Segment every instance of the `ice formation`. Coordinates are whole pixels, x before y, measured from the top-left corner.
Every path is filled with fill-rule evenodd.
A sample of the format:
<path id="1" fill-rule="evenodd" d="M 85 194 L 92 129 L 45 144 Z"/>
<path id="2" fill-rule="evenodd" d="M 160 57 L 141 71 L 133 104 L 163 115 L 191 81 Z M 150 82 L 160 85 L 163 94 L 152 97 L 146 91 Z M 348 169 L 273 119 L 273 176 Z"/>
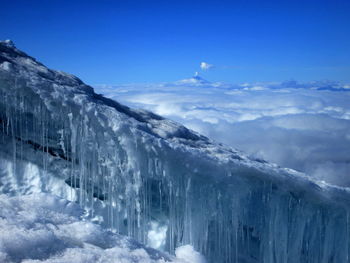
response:
<path id="1" fill-rule="evenodd" d="M 235 150 L 216 143 L 182 126 L 147 111 L 134 110 L 95 93 L 93 89 L 74 76 L 49 69 L 7 42 L 0 42 L 0 191 L 8 195 L 29 194 L 39 192 L 48 192 L 78 203 L 88 214 L 91 219 L 106 227 L 133 238 L 145 244 L 155 244 L 167 252 L 174 253 L 177 247 L 189 244 L 204 255 L 209 262 L 221 263 L 288 262 L 347 262 L 349 255 L 349 190 L 312 181 L 302 174 L 288 169 L 283 169 L 259 159 L 252 159 Z"/>

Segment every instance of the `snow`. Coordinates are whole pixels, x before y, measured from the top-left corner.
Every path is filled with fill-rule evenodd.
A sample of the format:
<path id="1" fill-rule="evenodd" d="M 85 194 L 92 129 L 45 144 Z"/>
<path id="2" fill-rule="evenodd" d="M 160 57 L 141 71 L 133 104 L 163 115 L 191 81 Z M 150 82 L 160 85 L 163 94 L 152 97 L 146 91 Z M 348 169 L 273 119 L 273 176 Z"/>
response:
<path id="1" fill-rule="evenodd" d="M 10 69 L 11 64 L 8 62 L 6 61 L 2 63 L 1 62 L 0 67 L 4 70 L 9 71 Z"/>
<path id="2" fill-rule="evenodd" d="M 84 218 L 84 211 L 76 204 L 49 194 L 36 194 L 11 197 L 4 195 L 0 195 L 0 262 L 21 262 L 26 263 L 33 262 L 59 263 L 70 262 L 95 263 L 99 262 L 118 263 L 163 263 L 167 262 L 186 263 L 203 263 L 203 257 L 190 246 L 180 247 L 177 251 L 184 251 L 188 254 L 180 253 L 176 258 L 161 252 L 148 248 L 133 240 L 104 229 L 100 225 L 94 224 Z"/>
<path id="3" fill-rule="evenodd" d="M 2 41 L 3 44 L 9 47 L 10 47 L 14 48 L 15 46 L 12 40 L 7 39 L 7 40 Z"/>
<path id="4" fill-rule="evenodd" d="M 193 249 L 193 247 L 189 245 L 185 245 L 176 249 L 175 252 L 177 258 L 182 259 L 186 262 L 189 263 L 197 262 L 198 263 L 206 263 L 206 261 L 204 257 L 199 253 Z"/>
<path id="5" fill-rule="evenodd" d="M 0 43 L 0 61 L 8 61 L 12 64 L 10 72 L 0 69 L 0 192 L 5 194 L 1 206 L 3 215 L 6 246 L 2 244 L 0 256 L 20 260 L 26 257 L 35 260 L 96 262 L 107 262 L 116 258 L 122 262 L 150 262 L 163 259 L 152 258 L 153 252 L 131 240 L 126 246 L 121 235 L 126 235 L 138 242 L 158 248 L 187 261 L 195 260 L 202 263 L 203 259 L 187 245 L 204 255 L 208 262 L 226 263 L 230 262 L 293 262 L 345 262 L 349 254 L 349 216 L 350 193 L 348 189 L 313 180 L 303 174 L 290 169 L 284 169 L 260 159 L 249 157 L 237 150 L 217 143 L 174 122 L 147 111 L 132 109 L 95 93 L 92 88 L 74 76 L 44 68 L 44 66 L 19 50 Z M 54 239 L 53 247 L 46 246 Z"/>

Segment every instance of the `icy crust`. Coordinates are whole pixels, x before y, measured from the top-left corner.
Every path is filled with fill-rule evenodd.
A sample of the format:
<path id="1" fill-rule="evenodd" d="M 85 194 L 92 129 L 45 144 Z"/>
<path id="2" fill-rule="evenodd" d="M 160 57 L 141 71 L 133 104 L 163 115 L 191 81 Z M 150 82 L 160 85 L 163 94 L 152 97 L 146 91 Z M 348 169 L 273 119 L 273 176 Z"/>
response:
<path id="1" fill-rule="evenodd" d="M 175 123 L 149 112 L 131 109 L 116 102 L 94 93 L 93 89 L 75 77 L 48 69 L 17 49 L 0 43 L 0 166 L 1 192 L 15 195 L 20 193 L 49 192 L 77 202 L 85 209 L 92 220 L 146 244 L 159 244 L 159 248 L 174 254 L 176 247 L 189 244 L 205 255 L 209 262 L 225 263 L 232 262 L 346 262 L 349 254 L 349 190 L 313 181 L 302 174 L 267 163 L 262 160 L 253 160 L 235 150 L 216 143 Z M 164 237 L 159 229 L 166 229 Z"/>
<path id="2" fill-rule="evenodd" d="M 76 204 L 49 194 L 37 194 L 12 197 L 5 195 L 0 195 L 0 262 L 19 262 L 32 263 L 36 262 L 59 263 L 98 263 L 163 263 L 167 262 L 182 263 L 205 263 L 203 257 L 190 246 L 181 247 L 177 249 L 177 258 L 147 247 L 131 239 L 106 230 L 99 225 L 92 223 L 88 220 L 84 220 L 84 211 Z"/>

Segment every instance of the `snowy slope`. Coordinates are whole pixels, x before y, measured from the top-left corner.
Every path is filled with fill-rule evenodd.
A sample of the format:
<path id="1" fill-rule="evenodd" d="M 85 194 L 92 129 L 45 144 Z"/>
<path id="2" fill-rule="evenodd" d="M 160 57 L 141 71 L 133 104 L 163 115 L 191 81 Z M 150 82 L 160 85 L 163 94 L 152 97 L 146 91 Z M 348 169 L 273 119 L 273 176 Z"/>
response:
<path id="1" fill-rule="evenodd" d="M 105 227 L 112 228 L 141 242 L 172 253 L 181 245 L 190 244 L 205 255 L 209 262 L 344 262 L 348 259 L 349 243 L 348 217 L 350 196 L 347 189 L 315 182 L 304 175 L 288 169 L 283 169 L 262 160 L 254 160 L 235 150 L 216 143 L 178 124 L 146 111 L 134 110 L 97 94 L 79 79 L 66 73 L 50 70 L 9 43 L 0 42 L 0 166 L 1 192 L 10 195 L 48 192 L 69 200 L 76 201 L 85 209 L 89 218 Z"/>

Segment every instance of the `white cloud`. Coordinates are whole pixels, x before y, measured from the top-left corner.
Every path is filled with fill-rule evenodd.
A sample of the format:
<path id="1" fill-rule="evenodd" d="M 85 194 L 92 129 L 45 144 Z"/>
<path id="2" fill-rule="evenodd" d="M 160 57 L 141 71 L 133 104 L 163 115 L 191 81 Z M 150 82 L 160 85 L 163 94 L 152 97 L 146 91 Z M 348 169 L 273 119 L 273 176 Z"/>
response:
<path id="1" fill-rule="evenodd" d="M 205 62 L 201 62 L 200 64 L 200 68 L 203 70 L 208 70 L 214 67 L 213 66 L 212 64 L 209 64 Z"/>
<path id="2" fill-rule="evenodd" d="M 97 91 L 128 105 L 150 110 L 184 124 L 188 127 L 218 141 L 239 149 L 247 153 L 277 164 L 305 172 L 318 179 L 341 185 L 350 186 L 350 92 L 339 88 L 338 83 L 294 83 L 266 84 L 260 83 L 240 85 L 235 85 L 212 83 L 206 83 L 199 87 L 189 83 L 178 82 L 159 85 L 139 86 L 100 87 Z"/>

